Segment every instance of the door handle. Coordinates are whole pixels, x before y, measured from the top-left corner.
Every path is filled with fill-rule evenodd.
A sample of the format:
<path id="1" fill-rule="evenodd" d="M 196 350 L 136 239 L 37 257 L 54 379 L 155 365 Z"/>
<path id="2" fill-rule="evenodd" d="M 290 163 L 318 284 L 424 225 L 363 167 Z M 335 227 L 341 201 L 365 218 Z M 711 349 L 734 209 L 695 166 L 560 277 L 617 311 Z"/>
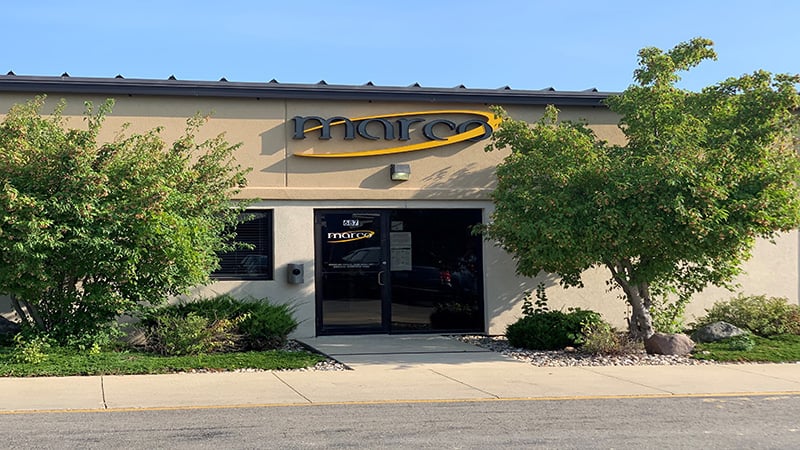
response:
<path id="1" fill-rule="evenodd" d="M 379 286 L 383 286 L 384 284 L 382 278 L 383 273 L 384 275 L 384 271 L 379 271 L 377 276 L 378 278 L 378 284 Z"/>

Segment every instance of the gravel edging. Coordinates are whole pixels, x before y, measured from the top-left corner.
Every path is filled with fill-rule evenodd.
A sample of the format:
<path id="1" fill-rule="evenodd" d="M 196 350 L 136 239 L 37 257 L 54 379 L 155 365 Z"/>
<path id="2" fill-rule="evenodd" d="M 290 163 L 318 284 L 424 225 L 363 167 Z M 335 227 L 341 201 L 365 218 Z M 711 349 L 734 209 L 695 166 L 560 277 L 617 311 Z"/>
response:
<path id="1" fill-rule="evenodd" d="M 500 353 L 508 357 L 530 363 L 535 366 L 544 367 L 602 366 L 646 366 L 683 365 L 711 365 L 720 363 L 713 361 L 698 360 L 687 356 L 665 355 L 655 355 L 647 354 L 644 350 L 618 355 L 595 355 L 583 353 L 574 350 L 542 351 L 528 350 L 511 346 L 504 336 L 466 335 L 455 335 L 451 337 L 459 341 Z"/>
<path id="2" fill-rule="evenodd" d="M 323 356 L 325 360 L 321 361 L 310 367 L 305 368 L 277 370 L 278 371 L 295 371 L 299 372 L 318 371 L 341 371 L 352 370 L 352 369 L 327 355 L 322 353 L 317 350 L 305 345 L 298 341 L 293 340 L 289 340 L 280 350 L 293 351 L 305 351 Z"/>

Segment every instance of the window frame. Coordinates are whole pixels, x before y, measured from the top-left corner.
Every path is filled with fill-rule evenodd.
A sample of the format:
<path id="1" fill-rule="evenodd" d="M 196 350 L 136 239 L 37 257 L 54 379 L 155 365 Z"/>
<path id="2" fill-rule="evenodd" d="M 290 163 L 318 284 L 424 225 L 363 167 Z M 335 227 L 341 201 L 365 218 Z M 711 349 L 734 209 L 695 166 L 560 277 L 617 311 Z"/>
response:
<path id="1" fill-rule="evenodd" d="M 220 259 L 220 267 L 210 274 L 210 278 L 215 281 L 274 281 L 274 259 L 275 249 L 274 210 L 269 208 L 248 208 L 241 212 L 241 217 L 250 214 L 264 214 L 264 217 L 253 219 L 264 223 L 257 225 L 256 235 L 251 231 L 240 233 L 240 227 L 254 220 L 238 223 L 236 228 L 237 234 L 235 242 L 243 242 L 241 238 L 242 234 L 249 234 L 248 239 L 243 241 L 256 245 L 256 249 L 241 249 L 217 254 Z M 228 255 L 229 258 L 240 259 L 239 264 L 250 256 L 267 256 L 266 269 L 262 272 L 251 273 L 226 269 L 223 265 L 223 255 Z"/>

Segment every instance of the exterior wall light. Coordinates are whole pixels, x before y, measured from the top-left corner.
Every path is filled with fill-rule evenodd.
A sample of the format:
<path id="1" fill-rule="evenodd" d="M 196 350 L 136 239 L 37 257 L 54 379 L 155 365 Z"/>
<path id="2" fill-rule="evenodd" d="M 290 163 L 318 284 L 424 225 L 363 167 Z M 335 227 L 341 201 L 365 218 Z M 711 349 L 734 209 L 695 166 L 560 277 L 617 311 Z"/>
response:
<path id="1" fill-rule="evenodd" d="M 411 171 L 410 169 L 410 165 L 406 164 L 391 164 L 390 168 L 391 180 L 396 181 L 405 181 L 409 180 Z"/>

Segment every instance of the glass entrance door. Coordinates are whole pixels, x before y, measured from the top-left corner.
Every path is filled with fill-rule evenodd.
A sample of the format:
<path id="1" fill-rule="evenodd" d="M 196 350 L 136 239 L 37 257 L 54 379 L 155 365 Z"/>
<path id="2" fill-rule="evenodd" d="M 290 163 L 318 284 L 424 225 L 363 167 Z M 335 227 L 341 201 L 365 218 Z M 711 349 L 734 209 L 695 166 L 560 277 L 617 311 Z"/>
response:
<path id="1" fill-rule="evenodd" d="M 394 210 L 324 210 L 315 212 L 316 229 L 317 333 L 322 334 L 401 332 L 465 332 L 484 331 L 481 237 L 473 235 L 471 228 L 481 222 L 482 212 L 475 209 L 398 209 Z"/>
<path id="2" fill-rule="evenodd" d="M 316 213 L 318 267 L 321 273 L 317 303 L 317 329 L 322 333 L 338 332 L 347 333 L 381 332 L 387 330 L 383 302 L 387 295 L 386 272 L 387 264 L 383 228 L 384 214 L 380 212 L 364 211 L 332 211 Z"/>

